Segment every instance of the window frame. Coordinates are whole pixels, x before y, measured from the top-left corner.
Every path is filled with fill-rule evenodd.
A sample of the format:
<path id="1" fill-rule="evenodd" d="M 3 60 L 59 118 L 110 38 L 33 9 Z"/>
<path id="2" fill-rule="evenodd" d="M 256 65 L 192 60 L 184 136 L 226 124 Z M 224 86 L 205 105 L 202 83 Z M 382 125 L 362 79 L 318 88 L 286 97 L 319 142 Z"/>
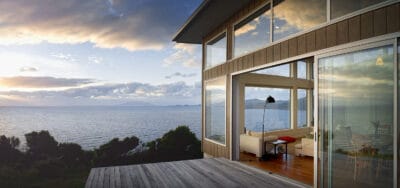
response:
<path id="1" fill-rule="evenodd" d="M 272 31 L 272 23 L 273 17 L 272 4 L 272 0 L 270 0 L 263 3 L 256 8 L 252 11 L 236 21 L 232 24 L 232 31 L 231 29 L 232 35 L 232 39 L 231 37 L 232 45 L 231 53 L 232 55 L 232 59 L 233 59 L 244 56 L 264 48 L 268 46 L 273 42 L 272 39 L 273 34 Z M 258 12 L 265 8 L 267 7 L 265 6 L 269 6 L 269 9 L 265 11 L 270 11 L 270 18 L 269 31 L 270 31 L 268 43 L 259 48 L 256 48 L 249 52 L 241 54 L 242 55 L 235 56 L 235 28 L 236 26 L 245 22 L 240 28 L 248 23 L 252 21 L 259 16 L 263 15 L 262 14 L 255 16 Z"/>
<path id="2" fill-rule="evenodd" d="M 220 32 L 204 43 L 204 70 L 205 70 L 211 69 L 219 65 L 226 63 L 228 60 L 228 50 L 229 52 L 228 45 L 229 41 L 228 40 L 228 34 L 227 29 L 224 29 L 224 30 Z M 220 41 L 221 39 L 226 38 L 225 49 L 225 60 L 221 62 L 218 62 L 214 65 L 209 65 L 211 66 L 207 67 L 208 62 L 208 58 L 207 49 L 209 43 L 212 42 L 218 38 L 222 36 L 222 35 L 226 35 L 225 36 L 221 38 L 217 41 L 216 42 Z"/>
<path id="3" fill-rule="evenodd" d="M 227 97 L 228 93 L 227 86 L 227 77 L 225 76 L 220 76 L 212 79 L 206 80 L 204 80 L 203 94 L 204 93 L 203 97 L 203 101 L 204 101 L 202 106 L 203 110 L 202 117 L 204 121 L 203 122 L 203 139 L 209 142 L 220 145 L 226 147 L 227 145 L 227 132 L 226 134 L 227 128 L 227 110 L 228 112 L 227 105 Z M 207 93 L 206 95 L 207 87 L 207 83 L 215 81 L 220 79 L 223 79 L 225 92 L 224 112 L 224 137 L 225 135 L 224 143 L 219 142 L 210 138 L 207 138 L 206 132 L 207 130 L 206 107 Z"/>

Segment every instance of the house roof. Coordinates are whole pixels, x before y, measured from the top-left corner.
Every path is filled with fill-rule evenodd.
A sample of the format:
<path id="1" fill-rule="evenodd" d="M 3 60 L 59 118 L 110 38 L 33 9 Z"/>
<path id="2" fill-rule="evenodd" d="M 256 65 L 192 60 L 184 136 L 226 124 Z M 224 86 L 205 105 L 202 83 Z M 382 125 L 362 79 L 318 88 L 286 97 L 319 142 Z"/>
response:
<path id="1" fill-rule="evenodd" d="M 201 44 L 204 37 L 238 11 L 244 6 L 250 2 L 250 0 L 204 0 L 202 3 L 195 11 L 178 31 L 173 38 L 173 41 L 180 43 L 186 43 Z"/>

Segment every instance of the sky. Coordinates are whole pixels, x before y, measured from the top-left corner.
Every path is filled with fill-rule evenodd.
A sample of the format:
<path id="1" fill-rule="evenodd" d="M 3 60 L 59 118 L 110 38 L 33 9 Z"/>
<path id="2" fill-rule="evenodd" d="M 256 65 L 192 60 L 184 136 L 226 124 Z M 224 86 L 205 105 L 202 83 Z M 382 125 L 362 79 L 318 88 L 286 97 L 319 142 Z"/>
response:
<path id="1" fill-rule="evenodd" d="M 25 106 L 33 105 L 37 106 L 72 105 L 115 105 L 127 103 L 134 104 L 172 105 L 179 104 L 199 104 L 201 96 L 201 45 L 178 44 L 171 41 L 173 36 L 200 4 L 202 0 L 192 0 L 188 1 L 180 0 L 92 0 L 88 1 L 74 0 L 63 1 L 55 0 L 15 0 L 11 1 L 0 1 L 0 61 L 1 65 L 0 74 L 0 106 L 12 105 Z"/>

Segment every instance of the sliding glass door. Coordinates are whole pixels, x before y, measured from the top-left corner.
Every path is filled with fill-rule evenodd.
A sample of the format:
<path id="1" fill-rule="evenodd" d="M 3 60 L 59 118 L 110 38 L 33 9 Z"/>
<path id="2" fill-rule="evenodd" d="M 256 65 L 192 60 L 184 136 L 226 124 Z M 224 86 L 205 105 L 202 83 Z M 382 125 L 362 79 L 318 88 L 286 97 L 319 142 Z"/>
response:
<path id="1" fill-rule="evenodd" d="M 382 46 L 353 51 L 346 53 L 325 56 L 318 59 L 318 123 L 319 145 L 319 164 L 320 182 L 321 187 L 393 187 L 394 177 L 394 131 L 395 113 L 394 108 L 395 60 L 393 45 Z"/>

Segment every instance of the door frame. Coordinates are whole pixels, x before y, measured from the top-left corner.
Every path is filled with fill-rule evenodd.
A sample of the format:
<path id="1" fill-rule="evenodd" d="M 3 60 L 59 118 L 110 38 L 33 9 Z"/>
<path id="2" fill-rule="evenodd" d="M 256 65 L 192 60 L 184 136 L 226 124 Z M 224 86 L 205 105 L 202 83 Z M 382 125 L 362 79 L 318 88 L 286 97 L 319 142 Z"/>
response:
<path id="1" fill-rule="evenodd" d="M 243 70 L 237 71 L 230 73 L 230 82 L 231 86 L 229 92 L 231 96 L 230 101 L 232 105 L 230 105 L 231 120 L 229 125 L 226 126 L 231 126 L 231 160 L 238 160 L 239 154 L 239 137 L 240 135 L 238 129 L 239 128 L 238 123 L 236 116 L 237 110 L 233 109 L 238 106 L 232 104 L 236 104 L 234 95 L 236 94 L 235 86 L 238 82 L 234 82 L 235 76 L 245 73 L 269 67 L 286 63 L 292 61 L 305 58 L 314 56 L 314 62 L 313 66 L 314 72 L 314 115 L 314 134 L 318 133 L 317 121 L 318 123 L 318 78 L 318 64 L 317 59 L 322 57 L 325 54 L 332 53 L 336 51 L 346 50 L 350 49 L 354 49 L 358 47 L 366 47 L 366 46 L 376 44 L 383 41 L 391 41 L 396 45 L 400 43 L 400 41 L 396 41 L 400 36 L 400 32 L 393 33 L 376 37 L 365 39 L 328 48 L 317 51 L 304 54 L 273 62 L 267 63 L 257 66 L 253 67 Z M 318 160 L 316 160 L 319 145 L 314 143 L 314 151 L 316 156 L 314 156 L 314 187 L 319 187 Z M 400 139 L 396 138 L 400 137 L 400 131 L 398 123 L 396 120 L 396 125 L 394 130 L 396 142 L 395 141 L 396 157 L 395 161 L 398 167 L 400 165 L 398 161 L 399 156 L 398 151 L 399 153 L 398 147 L 400 144 Z M 398 60 L 395 64 L 396 71 L 399 72 L 398 57 L 397 53 L 395 53 L 395 60 Z M 395 186 L 399 185 L 397 175 L 399 174 L 398 169 L 395 174 Z M 399 87 L 398 86 L 398 78 L 395 79 L 395 88 Z M 395 98 L 396 103 L 393 105 L 398 106 L 397 102 L 399 99 Z M 397 95 L 397 88 L 395 92 Z"/>

